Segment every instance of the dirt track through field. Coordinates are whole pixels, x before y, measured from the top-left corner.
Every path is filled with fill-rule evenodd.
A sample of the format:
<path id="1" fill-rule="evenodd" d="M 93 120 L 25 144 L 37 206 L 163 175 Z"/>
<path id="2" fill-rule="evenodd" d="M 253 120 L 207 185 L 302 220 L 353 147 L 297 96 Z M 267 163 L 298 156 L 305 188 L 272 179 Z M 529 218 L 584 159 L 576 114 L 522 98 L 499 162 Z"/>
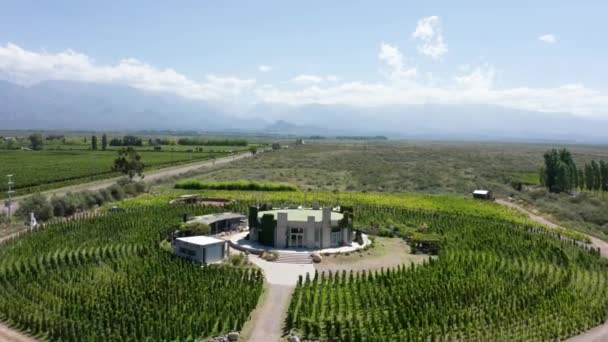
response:
<path id="1" fill-rule="evenodd" d="M 608 322 L 607 322 L 590 330 L 582 334 L 566 340 L 568 342 L 603 342 L 608 341 Z M 496 202 L 502 205 L 513 208 L 525 213 L 534 221 L 552 228 L 560 228 L 562 227 L 550 221 L 543 217 L 531 212 L 520 205 L 501 199 L 497 199 Z M 590 240 L 593 246 L 600 249 L 600 253 L 602 257 L 608 257 L 608 243 L 592 236 L 586 235 Z"/>

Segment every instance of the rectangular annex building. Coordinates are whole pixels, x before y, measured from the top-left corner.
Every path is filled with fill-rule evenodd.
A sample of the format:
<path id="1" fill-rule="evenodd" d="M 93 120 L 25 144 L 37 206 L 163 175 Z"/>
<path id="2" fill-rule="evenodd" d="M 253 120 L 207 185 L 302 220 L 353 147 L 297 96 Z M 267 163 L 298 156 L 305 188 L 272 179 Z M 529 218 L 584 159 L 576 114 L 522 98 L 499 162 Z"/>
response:
<path id="1" fill-rule="evenodd" d="M 225 240 L 215 238 L 207 236 L 192 236 L 190 237 L 184 237 L 175 239 L 173 250 L 175 255 L 196 261 L 208 264 L 222 261 L 229 252 L 228 242 Z"/>

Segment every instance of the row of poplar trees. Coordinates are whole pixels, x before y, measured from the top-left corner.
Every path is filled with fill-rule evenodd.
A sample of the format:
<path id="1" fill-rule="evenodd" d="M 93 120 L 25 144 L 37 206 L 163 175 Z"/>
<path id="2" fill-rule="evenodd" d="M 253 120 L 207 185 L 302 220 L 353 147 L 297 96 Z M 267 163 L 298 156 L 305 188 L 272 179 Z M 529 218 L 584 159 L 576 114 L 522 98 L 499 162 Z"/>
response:
<path id="1" fill-rule="evenodd" d="M 553 149 L 544 153 L 544 164 L 541 168 L 540 173 L 540 183 L 550 191 L 555 193 L 566 192 L 570 192 L 576 189 L 594 191 L 608 192 L 608 162 L 592 160 L 590 163 L 585 164 L 583 168 L 578 169 L 570 151 L 564 148 L 560 150 Z"/>

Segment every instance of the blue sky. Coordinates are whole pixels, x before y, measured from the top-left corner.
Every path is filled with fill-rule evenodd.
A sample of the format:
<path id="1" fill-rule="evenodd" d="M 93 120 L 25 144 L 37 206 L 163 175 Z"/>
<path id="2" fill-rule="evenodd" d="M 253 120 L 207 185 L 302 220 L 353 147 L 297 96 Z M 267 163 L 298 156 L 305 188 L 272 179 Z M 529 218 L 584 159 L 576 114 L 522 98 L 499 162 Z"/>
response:
<path id="1" fill-rule="evenodd" d="M 119 2 L 57 1 L 3 1 L 0 7 L 0 78 L 24 84 L 50 79 L 124 83 L 142 89 L 173 92 L 181 96 L 228 102 L 282 102 L 296 105 L 308 103 L 334 103 L 367 106 L 401 103 L 486 103 L 543 111 L 567 111 L 583 115 L 608 116 L 608 47 L 606 43 L 608 1 L 504 1 L 499 3 L 486 1 L 282 1 L 123 1 Z"/>

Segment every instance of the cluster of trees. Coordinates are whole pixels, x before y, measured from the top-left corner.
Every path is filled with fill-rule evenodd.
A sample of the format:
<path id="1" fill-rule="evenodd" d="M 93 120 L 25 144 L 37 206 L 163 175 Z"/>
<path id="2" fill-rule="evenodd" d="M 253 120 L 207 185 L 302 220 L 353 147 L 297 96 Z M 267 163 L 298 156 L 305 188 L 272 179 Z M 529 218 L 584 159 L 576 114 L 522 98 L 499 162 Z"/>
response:
<path id="1" fill-rule="evenodd" d="M 550 191 L 555 193 L 566 192 L 570 192 L 575 189 L 594 191 L 608 191 L 608 163 L 603 161 L 597 161 L 593 160 L 589 163 L 585 164 L 583 168 L 578 168 L 572 156 L 571 152 L 566 149 L 557 150 L 553 149 L 544 153 L 544 163 L 540 171 L 540 183 Z"/>
<path id="2" fill-rule="evenodd" d="M 187 137 L 185 138 L 181 138 L 176 142 L 180 145 L 190 145 L 211 146 L 248 146 L 248 141 L 244 139 L 213 139 L 195 138 Z"/>
<path id="3" fill-rule="evenodd" d="M 176 143 L 175 139 L 174 139 L 166 137 L 164 138 L 157 138 L 151 139 L 153 138 L 148 139 L 148 145 L 151 146 L 171 145 L 176 145 Z"/>
<path id="4" fill-rule="evenodd" d="M 54 196 L 49 199 L 45 196 L 41 194 L 35 194 L 25 199 L 21 202 L 17 213 L 20 217 L 27 218 L 32 212 L 38 220 L 47 221 L 55 217 L 68 217 L 76 213 L 95 208 L 109 202 L 119 201 L 127 197 L 136 196 L 147 191 L 147 186 L 142 182 L 133 182 L 121 181 L 111 186 L 97 191 L 92 191 L 88 190 L 66 194 L 65 196 Z"/>
<path id="5" fill-rule="evenodd" d="M 127 135 L 122 138 L 112 138 L 110 141 L 109 145 L 112 146 L 143 146 L 143 141 L 140 137 L 129 135 Z"/>

